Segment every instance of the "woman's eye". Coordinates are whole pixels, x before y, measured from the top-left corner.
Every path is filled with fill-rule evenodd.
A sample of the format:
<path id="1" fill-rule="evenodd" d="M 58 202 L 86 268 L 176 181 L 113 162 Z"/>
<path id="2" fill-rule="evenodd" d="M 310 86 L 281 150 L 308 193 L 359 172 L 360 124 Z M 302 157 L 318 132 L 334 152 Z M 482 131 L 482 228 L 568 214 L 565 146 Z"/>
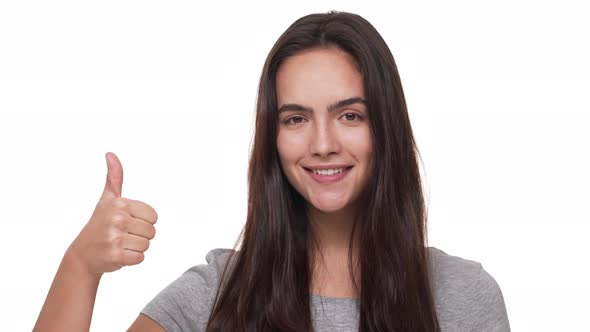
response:
<path id="1" fill-rule="evenodd" d="M 294 116 L 282 121 L 286 125 L 294 125 L 299 124 L 305 121 L 305 118 L 304 118 L 300 116 Z M 344 114 L 343 117 L 344 118 L 348 121 L 358 121 L 362 120 L 362 117 L 356 113 L 349 112 L 349 113 Z"/>
<path id="2" fill-rule="evenodd" d="M 302 122 L 303 118 L 299 116 L 293 116 L 295 117 L 288 118 L 288 119 L 284 121 L 284 124 L 288 125 L 293 124 L 297 124 Z"/>
<path id="3" fill-rule="evenodd" d="M 354 113 L 346 113 L 344 116 L 347 120 L 352 121 L 356 120 L 356 119 L 360 120 L 361 118 L 358 114 Z"/>

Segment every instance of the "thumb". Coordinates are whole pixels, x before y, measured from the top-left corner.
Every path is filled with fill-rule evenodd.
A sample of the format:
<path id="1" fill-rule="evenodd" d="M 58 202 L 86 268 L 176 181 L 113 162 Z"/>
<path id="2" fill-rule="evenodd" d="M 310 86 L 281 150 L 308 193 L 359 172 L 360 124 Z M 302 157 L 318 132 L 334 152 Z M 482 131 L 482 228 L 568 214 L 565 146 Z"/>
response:
<path id="1" fill-rule="evenodd" d="M 105 185 L 103 193 L 101 199 L 108 198 L 114 198 L 121 197 L 123 177 L 123 171 L 122 166 L 118 158 L 115 154 L 111 152 L 107 152 L 105 156 L 107 163 L 107 176 Z"/>

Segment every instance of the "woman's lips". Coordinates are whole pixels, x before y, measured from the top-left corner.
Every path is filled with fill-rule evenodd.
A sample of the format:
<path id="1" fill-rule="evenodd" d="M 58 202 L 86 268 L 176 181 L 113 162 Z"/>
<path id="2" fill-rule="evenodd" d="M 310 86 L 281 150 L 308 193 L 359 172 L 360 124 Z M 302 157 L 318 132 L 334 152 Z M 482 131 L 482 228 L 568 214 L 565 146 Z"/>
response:
<path id="1" fill-rule="evenodd" d="M 354 166 L 352 166 L 345 168 L 341 173 L 337 173 L 330 175 L 323 175 L 314 173 L 313 171 L 307 168 L 304 168 L 307 174 L 309 174 L 312 179 L 319 183 L 323 184 L 327 184 L 334 183 L 341 180 L 342 179 L 348 174 L 353 167 Z"/>

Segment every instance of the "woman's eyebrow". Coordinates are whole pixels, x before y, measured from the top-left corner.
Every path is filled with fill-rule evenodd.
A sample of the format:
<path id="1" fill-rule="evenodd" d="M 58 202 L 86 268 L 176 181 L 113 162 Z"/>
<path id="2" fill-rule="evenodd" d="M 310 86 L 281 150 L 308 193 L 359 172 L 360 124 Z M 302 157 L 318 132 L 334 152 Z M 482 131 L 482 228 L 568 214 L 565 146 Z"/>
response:
<path id="1" fill-rule="evenodd" d="M 329 105 L 327 109 L 329 113 L 337 109 L 357 103 L 361 103 L 366 105 L 366 100 L 360 97 L 353 97 L 338 101 Z M 292 104 L 284 104 L 279 108 L 278 113 L 289 111 L 301 111 L 311 113 L 313 112 L 313 108 L 309 106 L 291 103 Z"/>

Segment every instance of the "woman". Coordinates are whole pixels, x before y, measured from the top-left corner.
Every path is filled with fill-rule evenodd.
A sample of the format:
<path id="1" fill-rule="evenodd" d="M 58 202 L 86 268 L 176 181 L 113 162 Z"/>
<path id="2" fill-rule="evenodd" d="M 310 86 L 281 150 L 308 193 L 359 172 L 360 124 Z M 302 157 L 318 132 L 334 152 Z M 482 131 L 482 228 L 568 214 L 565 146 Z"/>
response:
<path id="1" fill-rule="evenodd" d="M 248 213 L 240 249 L 213 249 L 207 255 L 207 264 L 192 267 L 149 302 L 129 330 L 136 331 L 510 331 L 503 296 L 498 285 L 479 263 L 452 256 L 427 245 L 425 208 L 417 160 L 417 151 L 394 58 L 385 42 L 371 24 L 358 15 L 342 12 L 306 15 L 293 23 L 274 45 L 265 63 L 259 86 L 255 139 L 250 161 Z M 114 263 L 96 259 L 100 254 L 89 254 L 90 231 L 82 232 L 69 248 L 69 266 L 81 266 L 80 270 L 92 271 L 97 278 L 86 278 L 85 316 L 77 322 L 81 328 L 89 326 L 98 280 L 103 273 L 141 262 L 149 241 L 154 235 L 155 211 L 143 203 L 119 198 L 123 171 L 116 157 L 107 155 L 110 176 L 103 196 L 105 209 L 94 219 L 109 219 L 115 209 L 127 209 L 127 215 L 139 220 L 127 238 L 128 250 L 120 250 Z M 60 313 L 52 305 L 53 284 L 36 327 L 42 327 L 44 312 Z M 54 285 L 65 281 L 68 273 L 58 271 Z"/>

